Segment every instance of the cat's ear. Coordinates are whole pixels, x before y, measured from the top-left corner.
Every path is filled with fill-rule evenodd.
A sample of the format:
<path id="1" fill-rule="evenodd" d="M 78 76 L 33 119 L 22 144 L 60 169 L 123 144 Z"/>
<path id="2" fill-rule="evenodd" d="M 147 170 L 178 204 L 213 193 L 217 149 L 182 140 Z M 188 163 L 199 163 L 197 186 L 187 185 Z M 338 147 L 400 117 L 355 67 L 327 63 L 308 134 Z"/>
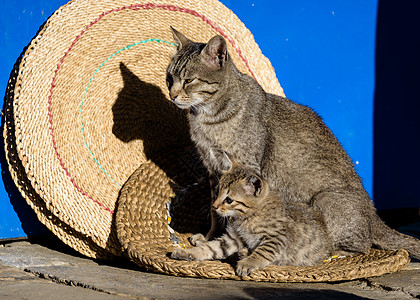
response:
<path id="1" fill-rule="evenodd" d="M 232 171 L 232 169 L 233 169 L 240 166 L 238 162 L 228 153 L 227 152 L 223 152 L 224 156 L 224 166 L 222 172 L 223 173 L 228 173 Z"/>
<path id="2" fill-rule="evenodd" d="M 201 53 L 204 60 L 209 66 L 215 69 L 219 69 L 223 68 L 226 64 L 228 59 L 227 45 L 225 40 L 222 36 L 218 35 L 210 39 L 210 40 L 204 48 Z"/>
<path id="3" fill-rule="evenodd" d="M 190 40 L 181 33 L 176 30 L 171 26 L 171 29 L 176 46 L 178 51 L 193 41 Z"/>
<path id="4" fill-rule="evenodd" d="M 263 188 L 263 183 L 261 179 L 257 176 L 256 175 L 252 175 L 248 177 L 247 176 L 246 182 L 244 186 L 245 194 L 248 195 L 252 195 L 256 197 L 260 196 L 262 194 Z"/>

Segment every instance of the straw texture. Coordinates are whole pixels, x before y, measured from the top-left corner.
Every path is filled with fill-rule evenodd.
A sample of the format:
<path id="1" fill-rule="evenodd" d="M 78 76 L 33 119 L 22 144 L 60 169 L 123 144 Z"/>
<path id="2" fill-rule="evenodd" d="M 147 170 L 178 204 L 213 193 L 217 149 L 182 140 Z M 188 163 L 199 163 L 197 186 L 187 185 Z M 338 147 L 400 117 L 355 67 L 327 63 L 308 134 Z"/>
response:
<path id="1" fill-rule="evenodd" d="M 216 0 L 186 1 L 147 1 L 105 0 L 99 1 L 75 0 L 57 10 L 47 21 L 19 58 L 11 74 L 4 106 L 4 132 L 6 153 L 11 174 L 22 194 L 44 224 L 71 247 L 90 257 L 106 257 L 120 254 L 120 249 L 112 225 L 114 218 L 115 204 L 122 186 L 130 175 L 144 162 L 168 150 L 191 145 L 184 113 L 167 101 L 167 89 L 165 83 L 165 71 L 174 48 L 170 25 L 195 40 L 205 42 L 218 33 L 224 35 L 228 41 L 229 50 L 239 69 L 255 77 L 267 91 L 281 94 L 282 90 L 269 61 L 261 53 L 251 34 L 233 13 Z"/>

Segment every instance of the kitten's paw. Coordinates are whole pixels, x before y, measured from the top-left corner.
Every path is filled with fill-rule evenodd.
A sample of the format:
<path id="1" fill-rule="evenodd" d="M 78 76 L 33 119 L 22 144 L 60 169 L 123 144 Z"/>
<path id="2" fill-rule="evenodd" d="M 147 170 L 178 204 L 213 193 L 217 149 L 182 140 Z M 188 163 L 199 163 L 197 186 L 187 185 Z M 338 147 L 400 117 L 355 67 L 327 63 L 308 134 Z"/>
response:
<path id="1" fill-rule="evenodd" d="M 182 249 L 178 248 L 171 253 L 171 258 L 179 260 L 185 260 L 189 261 L 196 260 L 192 253 L 191 253 L 187 250 Z"/>
<path id="2" fill-rule="evenodd" d="M 202 243 L 205 242 L 206 242 L 206 238 L 202 235 L 204 234 L 199 233 L 197 234 L 195 234 L 190 237 L 189 240 L 191 244 L 191 245 L 196 246 L 197 246 Z"/>
<path id="3" fill-rule="evenodd" d="M 257 268 L 258 270 L 258 266 L 254 265 L 256 264 L 250 260 L 246 258 L 242 259 L 243 260 L 238 261 L 236 268 L 236 274 L 239 276 L 243 277 L 251 275 Z"/>
<path id="4" fill-rule="evenodd" d="M 250 254 L 250 250 L 249 252 L 248 248 L 242 248 L 242 249 L 238 251 L 237 256 L 238 256 L 238 260 L 241 260 L 249 256 Z"/>

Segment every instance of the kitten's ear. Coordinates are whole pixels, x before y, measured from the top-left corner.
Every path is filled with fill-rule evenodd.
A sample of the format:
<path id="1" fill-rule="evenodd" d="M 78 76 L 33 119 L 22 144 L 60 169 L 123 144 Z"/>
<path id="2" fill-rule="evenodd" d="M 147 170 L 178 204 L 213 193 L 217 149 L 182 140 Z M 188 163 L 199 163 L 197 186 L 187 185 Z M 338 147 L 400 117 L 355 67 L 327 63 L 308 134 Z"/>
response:
<path id="1" fill-rule="evenodd" d="M 228 153 L 227 152 L 223 152 L 224 154 L 224 167 L 222 171 L 223 174 L 231 172 L 232 170 L 233 169 L 240 166 L 238 162 Z"/>
<path id="2" fill-rule="evenodd" d="M 187 38 L 181 33 L 176 30 L 171 26 L 170 27 L 172 31 L 173 37 L 175 41 L 176 46 L 178 51 L 184 47 L 192 42 L 192 41 Z"/>
<path id="3" fill-rule="evenodd" d="M 257 176 L 255 175 L 251 175 L 246 179 L 246 183 L 244 186 L 245 194 L 248 195 L 252 195 L 256 197 L 260 196 L 262 194 L 263 184 L 262 180 Z"/>
<path id="4" fill-rule="evenodd" d="M 212 38 L 207 44 L 201 53 L 202 53 L 203 58 L 207 64 L 213 68 L 218 69 L 223 68 L 226 64 L 228 58 L 227 45 L 225 40 L 222 36 L 218 35 Z"/>

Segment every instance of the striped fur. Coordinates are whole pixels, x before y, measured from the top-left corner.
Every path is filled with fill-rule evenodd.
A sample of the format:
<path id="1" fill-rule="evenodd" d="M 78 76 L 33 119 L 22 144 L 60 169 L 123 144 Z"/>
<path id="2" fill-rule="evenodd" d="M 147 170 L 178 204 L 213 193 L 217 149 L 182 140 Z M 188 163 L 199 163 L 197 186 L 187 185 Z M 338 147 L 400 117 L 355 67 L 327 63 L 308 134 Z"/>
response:
<path id="1" fill-rule="evenodd" d="M 294 203 L 290 206 L 274 192 L 269 190 L 268 182 L 236 164 L 220 178 L 219 189 L 219 195 L 213 205 L 213 209 L 221 216 L 229 219 L 225 234 L 215 240 L 202 242 L 198 246 L 184 250 L 178 249 L 173 252 L 171 257 L 176 259 L 191 260 L 214 260 L 227 258 L 246 249 L 251 254 L 238 261 L 236 269 L 237 274 L 241 276 L 249 275 L 255 270 L 271 264 L 299 266 L 319 264 L 333 252 L 332 246 L 327 234 L 322 218 L 315 210 L 305 203 Z"/>

